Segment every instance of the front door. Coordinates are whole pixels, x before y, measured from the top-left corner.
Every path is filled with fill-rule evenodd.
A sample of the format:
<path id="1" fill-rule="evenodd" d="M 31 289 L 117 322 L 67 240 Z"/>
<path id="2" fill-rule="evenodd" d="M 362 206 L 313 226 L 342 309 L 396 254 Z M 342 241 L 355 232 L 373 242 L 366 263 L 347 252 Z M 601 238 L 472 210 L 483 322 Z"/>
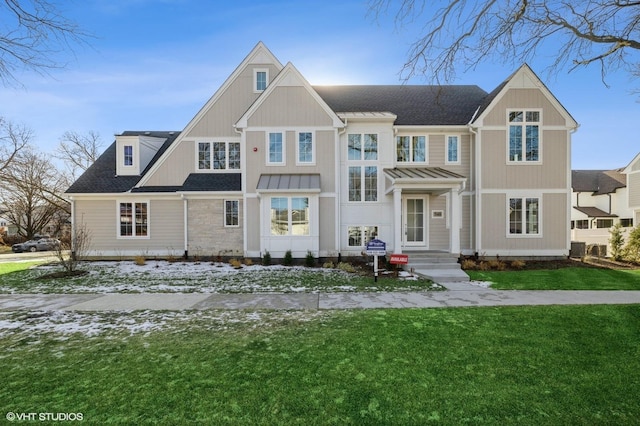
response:
<path id="1" fill-rule="evenodd" d="M 403 209 L 403 216 L 404 246 L 411 247 L 425 247 L 427 239 L 426 238 L 426 215 L 427 209 L 425 197 L 412 197 L 408 196 L 404 198 Z"/>

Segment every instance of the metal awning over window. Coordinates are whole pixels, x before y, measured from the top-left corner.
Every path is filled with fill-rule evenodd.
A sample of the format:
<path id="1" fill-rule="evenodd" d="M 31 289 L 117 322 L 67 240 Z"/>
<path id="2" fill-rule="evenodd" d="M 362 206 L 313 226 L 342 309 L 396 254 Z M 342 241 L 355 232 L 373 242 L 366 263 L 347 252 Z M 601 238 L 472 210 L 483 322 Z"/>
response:
<path id="1" fill-rule="evenodd" d="M 451 189 L 457 188 L 460 189 L 465 187 L 467 178 L 461 175 L 439 167 L 397 167 L 392 169 L 384 169 L 383 171 L 387 179 L 386 192 L 389 193 L 395 189 L 410 190 L 421 190 L 436 193 L 441 192 L 443 193 Z"/>
<path id="2" fill-rule="evenodd" d="M 312 192 L 320 192 L 320 174 L 264 174 L 260 176 L 255 192 L 303 192 L 307 193 Z"/>

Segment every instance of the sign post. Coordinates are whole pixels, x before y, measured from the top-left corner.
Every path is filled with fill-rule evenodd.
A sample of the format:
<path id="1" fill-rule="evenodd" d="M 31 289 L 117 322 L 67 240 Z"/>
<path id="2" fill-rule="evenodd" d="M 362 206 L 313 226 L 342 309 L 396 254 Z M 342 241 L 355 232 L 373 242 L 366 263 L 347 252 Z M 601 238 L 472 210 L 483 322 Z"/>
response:
<path id="1" fill-rule="evenodd" d="M 366 255 L 374 255 L 374 282 L 377 282 L 378 272 L 378 256 L 383 255 L 381 256 L 386 256 L 386 243 L 378 239 L 373 239 L 367 243 L 366 250 Z"/>

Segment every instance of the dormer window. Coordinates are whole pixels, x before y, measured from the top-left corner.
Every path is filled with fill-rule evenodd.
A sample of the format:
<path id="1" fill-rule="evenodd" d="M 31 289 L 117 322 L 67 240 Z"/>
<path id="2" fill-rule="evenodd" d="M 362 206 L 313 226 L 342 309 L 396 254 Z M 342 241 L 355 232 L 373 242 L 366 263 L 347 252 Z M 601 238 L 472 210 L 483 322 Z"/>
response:
<path id="1" fill-rule="evenodd" d="M 267 86 L 268 82 L 268 69 L 257 69 L 254 73 L 254 92 L 261 92 L 265 90 Z"/>
<path id="2" fill-rule="evenodd" d="M 133 166 L 133 146 L 131 145 L 125 145 L 124 148 L 124 165 L 127 166 Z"/>

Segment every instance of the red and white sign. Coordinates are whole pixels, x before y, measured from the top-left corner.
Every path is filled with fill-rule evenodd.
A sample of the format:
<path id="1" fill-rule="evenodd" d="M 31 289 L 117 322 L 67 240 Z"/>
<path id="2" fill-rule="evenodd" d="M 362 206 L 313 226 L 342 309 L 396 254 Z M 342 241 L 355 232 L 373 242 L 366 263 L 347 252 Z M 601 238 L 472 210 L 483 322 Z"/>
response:
<path id="1" fill-rule="evenodd" d="M 392 254 L 390 257 L 390 263 L 393 264 L 408 264 L 408 255 L 404 254 Z"/>

